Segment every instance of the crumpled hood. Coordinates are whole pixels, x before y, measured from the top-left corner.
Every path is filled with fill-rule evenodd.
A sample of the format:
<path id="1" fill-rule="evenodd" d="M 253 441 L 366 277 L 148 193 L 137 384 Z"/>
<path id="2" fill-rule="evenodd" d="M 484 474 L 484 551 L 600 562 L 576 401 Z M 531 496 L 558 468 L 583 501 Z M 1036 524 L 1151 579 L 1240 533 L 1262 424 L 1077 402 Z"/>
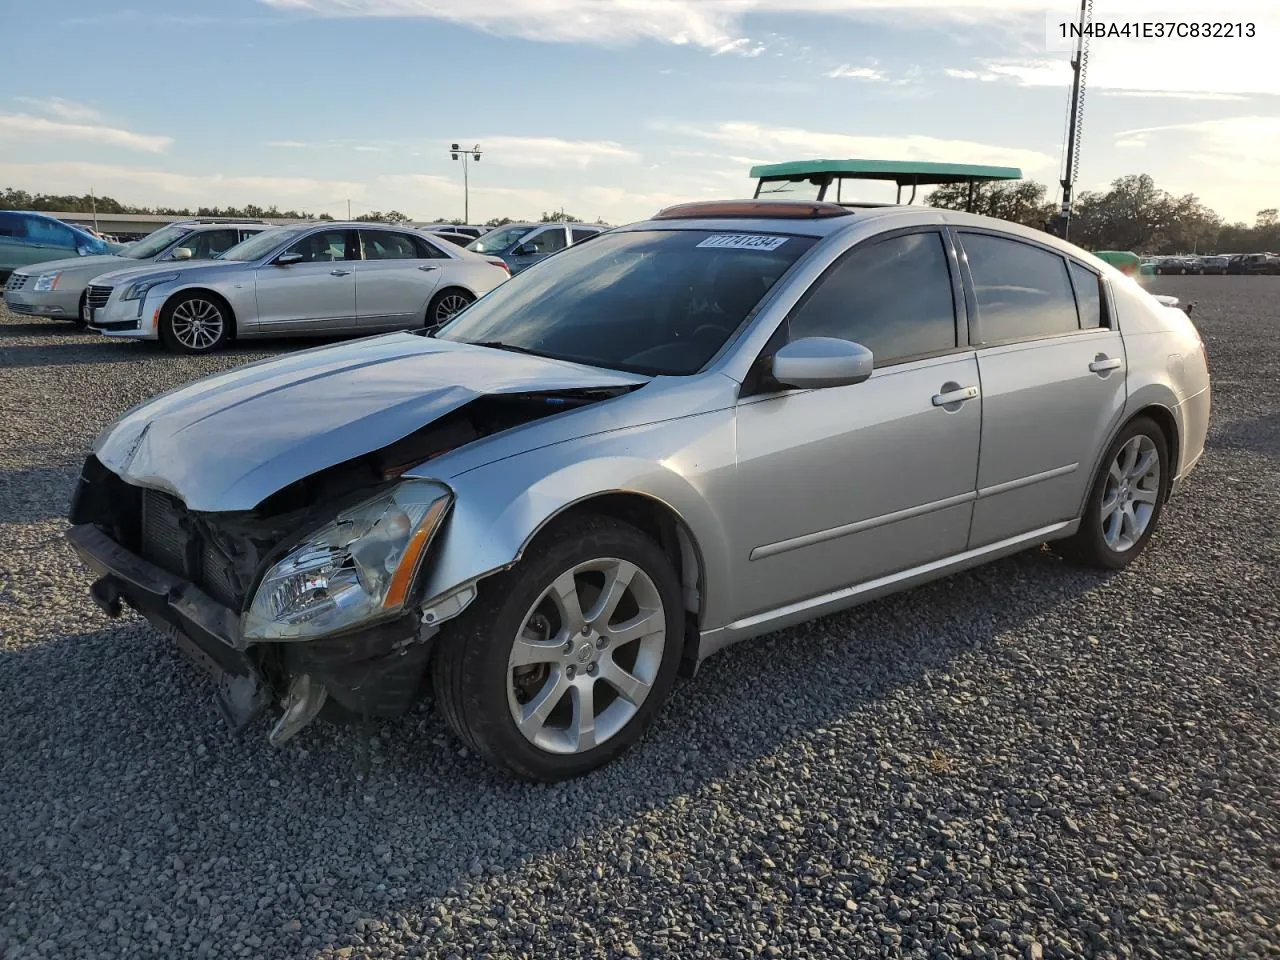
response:
<path id="1" fill-rule="evenodd" d="M 80 256 L 26 265 L 13 271 L 28 276 L 87 268 L 96 268 L 102 271 L 109 270 L 118 265 L 124 265 L 137 262 L 127 258 L 106 254 L 104 255 Z"/>
<path id="2" fill-rule="evenodd" d="M 131 409 L 99 437 L 93 452 L 105 466 L 132 484 L 165 490 L 181 498 L 190 509 L 204 511 L 248 510 L 281 488 L 321 470 L 387 446 L 482 395 L 635 385 L 647 382 L 648 377 L 401 333 L 327 346 L 255 363 L 178 388 Z"/>

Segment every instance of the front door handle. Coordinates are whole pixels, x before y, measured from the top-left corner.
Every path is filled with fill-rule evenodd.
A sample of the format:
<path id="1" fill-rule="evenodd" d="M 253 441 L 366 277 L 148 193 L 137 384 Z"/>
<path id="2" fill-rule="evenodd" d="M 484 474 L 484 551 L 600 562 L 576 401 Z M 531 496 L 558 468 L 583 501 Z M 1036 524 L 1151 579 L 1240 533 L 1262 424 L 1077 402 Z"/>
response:
<path id="1" fill-rule="evenodd" d="M 1096 358 L 1089 365 L 1089 370 L 1100 375 L 1118 368 L 1122 366 L 1122 360 L 1119 358 L 1109 358 L 1102 354 L 1098 354 Z"/>
<path id="2" fill-rule="evenodd" d="M 435 265 L 419 265 L 417 269 L 426 272 L 434 271 L 440 269 Z"/>
<path id="3" fill-rule="evenodd" d="M 350 271 L 343 270 L 339 269 L 335 269 L 330 272 L 332 276 L 339 277 L 343 277 L 349 275 Z"/>
<path id="4" fill-rule="evenodd" d="M 979 390 L 975 385 L 953 389 L 932 396 L 932 402 L 934 406 L 947 406 L 967 401 L 979 397 Z"/>

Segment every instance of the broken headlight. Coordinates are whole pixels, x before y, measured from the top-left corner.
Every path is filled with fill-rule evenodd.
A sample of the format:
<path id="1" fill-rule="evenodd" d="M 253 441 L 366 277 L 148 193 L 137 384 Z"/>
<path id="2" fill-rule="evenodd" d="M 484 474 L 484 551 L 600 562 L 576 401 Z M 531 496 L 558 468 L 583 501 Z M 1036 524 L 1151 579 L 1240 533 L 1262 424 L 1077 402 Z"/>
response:
<path id="1" fill-rule="evenodd" d="M 303 540 L 265 574 L 243 619 L 243 635 L 250 640 L 307 640 L 402 611 L 423 557 L 453 498 L 448 488 L 434 482 L 413 480 L 402 483 L 393 490 L 341 513 L 333 522 Z"/>

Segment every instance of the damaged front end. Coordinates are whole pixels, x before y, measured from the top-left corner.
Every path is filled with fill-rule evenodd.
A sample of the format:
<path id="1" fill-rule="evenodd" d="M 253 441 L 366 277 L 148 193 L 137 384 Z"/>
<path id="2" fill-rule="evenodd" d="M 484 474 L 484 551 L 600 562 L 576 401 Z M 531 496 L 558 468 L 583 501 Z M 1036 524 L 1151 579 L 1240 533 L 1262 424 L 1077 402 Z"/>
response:
<path id="1" fill-rule="evenodd" d="M 474 584 L 462 585 L 441 597 L 421 597 L 433 544 L 452 507 L 454 491 L 438 481 L 402 478 L 406 471 L 483 437 L 618 394 L 609 389 L 481 396 L 439 420 L 377 451 L 334 465 L 276 491 L 250 511 L 194 511 L 168 492 L 127 483 L 92 455 L 86 462 L 72 502 L 70 542 L 97 577 L 90 592 L 107 614 L 118 617 L 125 603 L 141 613 L 214 678 L 220 711 L 234 730 L 242 730 L 274 700 L 284 707 L 269 737 L 278 746 L 302 729 L 332 703 L 348 716 L 386 718 L 403 715 L 419 697 L 439 624 L 462 611 L 475 596 Z"/>

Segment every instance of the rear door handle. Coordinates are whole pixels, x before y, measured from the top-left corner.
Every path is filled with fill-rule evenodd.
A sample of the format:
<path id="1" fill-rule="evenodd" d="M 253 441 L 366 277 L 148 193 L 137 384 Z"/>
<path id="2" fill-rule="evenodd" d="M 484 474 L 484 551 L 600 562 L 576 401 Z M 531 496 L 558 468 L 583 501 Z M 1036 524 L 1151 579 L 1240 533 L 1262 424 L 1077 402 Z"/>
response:
<path id="1" fill-rule="evenodd" d="M 967 401 L 979 397 L 979 389 L 975 386 L 968 386 L 933 395 L 932 400 L 933 406 L 946 406 Z"/>
<path id="2" fill-rule="evenodd" d="M 434 265 L 419 265 L 417 269 L 426 272 L 434 271 L 440 269 Z"/>
<path id="3" fill-rule="evenodd" d="M 349 275 L 350 271 L 343 270 L 339 269 L 331 270 L 331 275 L 337 277 L 343 277 Z"/>
<path id="4" fill-rule="evenodd" d="M 1089 371 L 1100 374 L 1116 369 L 1122 366 L 1122 360 L 1119 358 L 1110 358 L 1100 354 L 1094 361 L 1089 364 Z"/>

